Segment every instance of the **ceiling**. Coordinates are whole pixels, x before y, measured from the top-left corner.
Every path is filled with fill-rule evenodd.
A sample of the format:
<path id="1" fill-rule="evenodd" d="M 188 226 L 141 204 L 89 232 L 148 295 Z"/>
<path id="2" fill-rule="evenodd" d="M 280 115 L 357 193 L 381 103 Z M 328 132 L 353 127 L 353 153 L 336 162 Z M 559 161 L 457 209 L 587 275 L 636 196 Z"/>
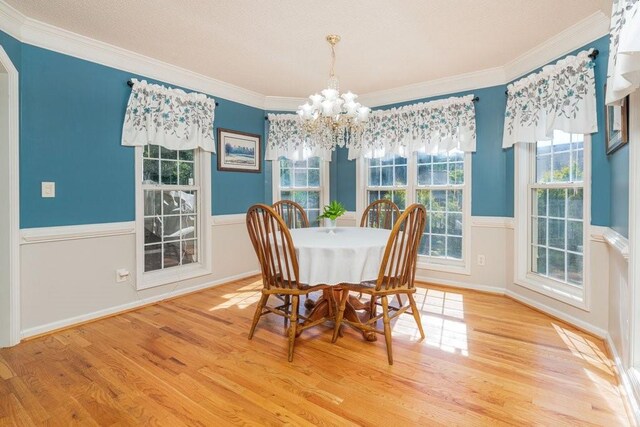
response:
<path id="1" fill-rule="evenodd" d="M 505 65 L 527 51 L 598 11 L 610 16 L 612 0 L 281 0 L 275 1 L 241 0 L 6 0 L 10 5 L 31 18 L 269 96 L 304 97 L 325 87 L 329 68 L 330 52 L 324 36 L 333 33 L 341 35 L 342 40 L 337 47 L 336 73 L 340 78 L 342 90 L 369 93 Z"/>

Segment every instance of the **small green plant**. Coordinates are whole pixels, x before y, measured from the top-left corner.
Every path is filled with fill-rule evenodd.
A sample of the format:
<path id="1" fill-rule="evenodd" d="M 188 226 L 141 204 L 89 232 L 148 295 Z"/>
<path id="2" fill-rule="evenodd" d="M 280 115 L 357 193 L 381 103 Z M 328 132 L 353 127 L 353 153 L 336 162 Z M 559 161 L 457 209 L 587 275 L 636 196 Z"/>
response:
<path id="1" fill-rule="evenodd" d="M 322 214 L 317 218 L 321 219 L 325 218 L 333 221 L 344 214 L 346 210 L 342 204 L 336 200 L 333 200 L 330 204 L 325 206 Z"/>

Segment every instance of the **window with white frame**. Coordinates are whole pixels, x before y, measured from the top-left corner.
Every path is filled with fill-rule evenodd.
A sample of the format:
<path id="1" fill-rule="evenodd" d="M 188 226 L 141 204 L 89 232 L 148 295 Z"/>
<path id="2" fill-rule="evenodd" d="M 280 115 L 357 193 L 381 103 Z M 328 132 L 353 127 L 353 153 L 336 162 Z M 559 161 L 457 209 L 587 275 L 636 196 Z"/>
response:
<path id="1" fill-rule="evenodd" d="M 585 211 L 584 198 L 584 136 L 556 131 L 552 141 L 538 142 L 535 147 L 535 165 L 531 171 L 530 195 L 532 203 L 530 212 L 531 240 L 530 272 L 562 283 L 581 287 L 583 283 Z"/>
<path id="2" fill-rule="evenodd" d="M 552 141 L 516 145 L 516 180 L 515 219 L 516 283 L 577 307 L 589 310 L 589 263 L 584 261 L 589 259 L 588 230 L 590 218 L 590 139 L 586 135 L 554 131 Z"/>
<path id="3" fill-rule="evenodd" d="M 324 197 L 328 196 L 328 170 L 326 162 L 320 161 L 319 157 L 314 157 L 304 160 L 295 161 L 283 158 L 274 163 L 273 174 L 274 172 L 274 202 L 280 200 L 290 200 L 294 201 L 302 206 L 306 212 L 311 226 L 317 226 L 320 212 L 323 205 L 328 204 Z"/>
<path id="4" fill-rule="evenodd" d="M 201 159 L 200 150 L 171 150 L 155 145 L 146 145 L 138 151 L 141 175 L 138 187 L 139 257 L 138 267 L 140 271 L 139 278 L 149 276 L 156 279 L 144 281 L 137 286 L 141 288 L 169 282 L 181 272 L 190 271 L 202 266 L 202 253 L 203 243 L 201 239 L 203 219 L 201 206 L 202 194 Z"/>
<path id="5" fill-rule="evenodd" d="M 424 205 L 428 215 L 424 234 L 419 247 L 419 255 L 429 262 L 440 264 L 450 264 L 462 266 L 465 262 L 468 236 L 466 231 L 470 220 L 470 206 L 469 181 L 464 172 L 469 169 L 470 155 L 458 150 L 453 150 L 449 152 L 435 155 L 420 153 L 415 154 L 408 159 L 400 156 L 390 156 L 380 159 L 369 159 L 364 161 L 366 169 L 364 206 L 378 199 L 390 199 L 403 211 L 409 204 L 416 203 Z"/>

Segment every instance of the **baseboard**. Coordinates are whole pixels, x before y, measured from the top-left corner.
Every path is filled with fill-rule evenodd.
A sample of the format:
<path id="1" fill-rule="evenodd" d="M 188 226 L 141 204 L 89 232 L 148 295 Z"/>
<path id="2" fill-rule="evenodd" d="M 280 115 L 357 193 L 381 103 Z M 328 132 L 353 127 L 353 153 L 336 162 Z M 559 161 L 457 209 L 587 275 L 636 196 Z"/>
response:
<path id="1" fill-rule="evenodd" d="M 137 308 L 198 291 L 222 285 L 237 280 L 260 274 L 260 270 L 256 270 L 224 278 L 203 284 L 169 292 L 138 300 L 112 307 L 73 317 L 26 329 L 21 332 L 21 338 L 26 339 L 68 328 L 80 324 L 132 310 Z"/>
<path id="2" fill-rule="evenodd" d="M 535 309 L 561 321 L 573 326 L 598 338 L 605 340 L 607 336 L 608 332 L 601 328 L 557 310 L 539 302 L 523 296 L 511 290 L 495 286 L 485 285 L 433 278 L 429 278 L 422 276 L 416 276 L 415 281 L 442 286 L 463 289 L 506 296 L 531 308 Z"/>
<path id="3" fill-rule="evenodd" d="M 523 304 L 547 314 L 548 315 L 575 327 L 599 338 L 605 340 L 608 333 L 606 330 L 596 326 L 548 306 L 544 304 L 521 295 L 514 291 L 509 289 L 505 290 L 505 296 L 513 299 Z"/>
<path id="4" fill-rule="evenodd" d="M 430 278 L 422 276 L 416 276 L 415 281 L 427 284 L 432 284 L 440 286 L 444 286 L 469 290 L 472 290 L 485 293 L 489 293 L 493 294 L 504 295 L 506 289 L 499 287 L 495 286 L 483 285 L 476 284 L 436 278 Z"/>
<path id="5" fill-rule="evenodd" d="M 605 343 L 610 354 L 613 359 L 619 381 L 622 387 L 623 398 L 626 398 L 628 405 L 626 405 L 629 417 L 634 419 L 637 425 L 640 425 L 640 402 L 636 399 L 636 395 L 633 388 L 632 381 L 627 371 L 622 364 L 622 360 L 616 348 L 610 335 L 607 332 Z"/>

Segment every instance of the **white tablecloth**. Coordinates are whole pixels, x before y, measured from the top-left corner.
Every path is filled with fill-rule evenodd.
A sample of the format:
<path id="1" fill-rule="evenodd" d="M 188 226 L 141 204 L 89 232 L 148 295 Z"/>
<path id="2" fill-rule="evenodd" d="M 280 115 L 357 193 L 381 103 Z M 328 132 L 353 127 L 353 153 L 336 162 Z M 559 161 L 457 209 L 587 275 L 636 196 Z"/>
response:
<path id="1" fill-rule="evenodd" d="M 343 283 L 360 283 L 364 281 L 377 279 L 385 247 L 391 230 L 351 227 L 336 227 L 333 234 L 329 232 L 327 228 L 314 228 L 294 229 L 290 231 L 298 259 L 300 280 L 303 284 L 314 285 L 320 284 L 337 285 Z"/>

